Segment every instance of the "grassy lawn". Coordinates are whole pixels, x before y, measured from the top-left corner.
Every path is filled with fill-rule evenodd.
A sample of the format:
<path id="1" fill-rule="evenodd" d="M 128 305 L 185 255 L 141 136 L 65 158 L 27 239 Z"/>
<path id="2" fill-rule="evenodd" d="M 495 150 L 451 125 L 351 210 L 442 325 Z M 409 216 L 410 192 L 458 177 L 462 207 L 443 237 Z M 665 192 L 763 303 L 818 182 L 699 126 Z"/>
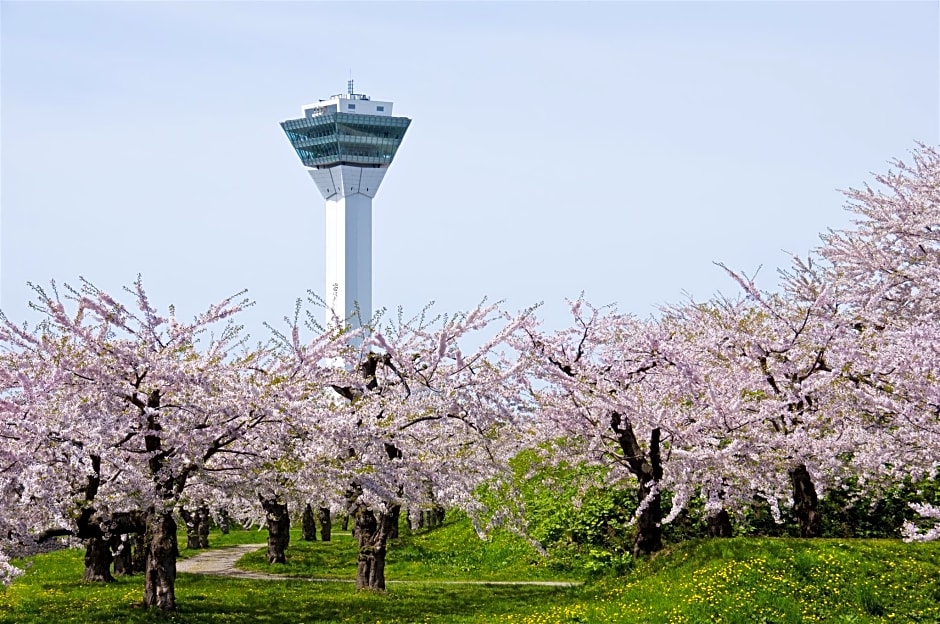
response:
<path id="1" fill-rule="evenodd" d="M 583 580 L 583 574 L 555 570 L 533 547 L 512 534 L 496 533 L 484 541 L 479 539 L 468 521 L 449 521 L 431 532 L 403 536 L 389 545 L 386 566 L 386 580 L 430 581 L 439 580 L 472 580 L 495 581 L 528 580 Z M 267 564 L 265 551 L 261 550 L 245 555 L 236 566 L 241 569 L 303 577 L 355 580 L 357 551 L 356 543 L 349 533 L 333 533 L 331 542 L 306 542 L 299 540 L 299 532 L 292 531 L 287 564 Z"/>
<path id="2" fill-rule="evenodd" d="M 134 576 L 106 586 L 81 583 L 81 550 L 68 550 L 34 557 L 26 575 L 0 593 L 0 622 L 20 624 L 126 622 L 173 622 L 192 624 L 237 622 L 302 623 L 525 623 L 532 624 L 621 622 L 626 623 L 809 623 L 940 622 L 940 544 L 906 544 L 891 540 L 812 540 L 739 538 L 728 540 L 695 541 L 674 546 L 622 576 L 600 577 L 577 589 L 526 586 L 393 584 L 385 595 L 356 594 L 351 583 L 237 580 L 181 574 L 176 587 L 180 611 L 167 617 L 141 609 L 142 579 Z M 465 522 L 455 522 L 432 532 L 403 539 L 389 554 L 388 579 L 503 579 L 513 575 L 520 580 L 565 577 L 541 563 L 533 564 L 527 544 L 505 535 L 485 543 L 477 542 Z M 354 548 L 350 536 L 340 534 L 329 544 L 300 542 L 292 536 L 291 563 L 278 567 L 285 573 L 352 578 Z M 265 532 L 239 531 L 223 538 L 213 534 L 212 545 L 265 541 Z M 269 570 L 267 564 L 249 560 L 246 567 Z"/>
<path id="3" fill-rule="evenodd" d="M 171 622 L 193 624 L 256 622 L 306 624 L 330 623 L 423 622 L 433 623 L 490 621 L 520 612 L 531 604 L 555 603 L 567 591 L 551 588 L 472 586 L 452 586 L 430 590 L 425 586 L 396 586 L 385 595 L 357 594 L 353 585 L 346 583 L 312 583 L 301 581 L 250 581 L 182 574 L 177 583 L 178 613 L 166 616 L 138 608 L 142 593 L 142 577 L 123 578 L 110 585 L 91 585 L 80 582 L 82 567 L 80 551 L 70 550 L 39 556 L 27 575 L 5 590 L 0 589 L 0 622 L 23 624 L 74 624 Z"/>

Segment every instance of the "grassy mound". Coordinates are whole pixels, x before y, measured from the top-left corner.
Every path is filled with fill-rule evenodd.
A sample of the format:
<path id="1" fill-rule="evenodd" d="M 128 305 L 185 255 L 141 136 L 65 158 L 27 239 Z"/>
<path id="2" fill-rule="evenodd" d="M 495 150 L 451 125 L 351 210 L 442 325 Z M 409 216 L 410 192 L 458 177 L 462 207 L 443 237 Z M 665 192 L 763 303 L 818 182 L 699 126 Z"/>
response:
<path id="1" fill-rule="evenodd" d="M 940 622 L 940 544 L 907 544 L 894 540 L 805 540 L 782 538 L 737 538 L 728 540 L 700 540 L 678 545 L 639 565 L 625 576 L 601 578 L 584 591 L 583 597 L 571 604 L 558 605 L 515 621 L 526 623 L 570 622 L 693 623 L 705 622 L 779 624 L 822 622 L 848 623 L 891 622 Z"/>

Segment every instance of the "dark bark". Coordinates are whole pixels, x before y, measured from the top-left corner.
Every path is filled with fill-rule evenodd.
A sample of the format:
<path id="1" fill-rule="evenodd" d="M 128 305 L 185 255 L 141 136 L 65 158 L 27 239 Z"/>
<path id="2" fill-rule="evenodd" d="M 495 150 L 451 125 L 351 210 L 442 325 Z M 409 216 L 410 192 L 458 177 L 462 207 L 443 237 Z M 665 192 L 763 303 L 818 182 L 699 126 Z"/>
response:
<path id="1" fill-rule="evenodd" d="M 309 503 L 305 505 L 302 517 L 302 535 L 301 539 L 305 541 L 316 541 L 316 526 L 315 517 L 311 506 Z"/>
<path id="2" fill-rule="evenodd" d="M 733 531 L 729 514 L 724 508 L 706 519 L 707 529 L 707 536 L 715 538 L 729 538 L 733 536 Z"/>
<path id="3" fill-rule="evenodd" d="M 395 517 L 397 528 L 397 515 L 377 512 L 370 509 L 358 500 L 362 491 L 358 484 L 352 483 L 347 493 L 348 511 L 353 520 L 353 535 L 358 541 L 357 590 L 385 591 L 385 560 L 388 537 L 392 531 L 392 515 Z M 375 353 L 369 353 L 359 366 L 359 374 L 366 380 L 365 391 L 376 391 L 379 387 L 376 371 L 380 362 L 397 373 L 389 354 L 380 355 Z M 362 396 L 362 390 L 346 387 L 333 386 L 334 390 L 352 403 Z M 390 442 L 385 442 L 384 447 L 389 460 L 401 459 L 402 452 Z M 405 379 L 399 375 L 400 381 L 409 392 Z"/>
<path id="4" fill-rule="evenodd" d="M 162 426 L 160 420 L 161 390 L 155 389 L 147 395 L 145 404 L 136 392 L 128 396 L 128 401 L 137 407 L 146 418 L 144 446 L 149 456 L 147 462 L 155 490 L 155 494 L 167 504 L 168 510 L 160 510 L 150 507 L 146 514 L 145 556 L 144 573 L 145 582 L 143 604 L 146 608 L 155 607 L 164 612 L 176 611 L 175 583 L 176 575 L 176 561 L 178 554 L 177 525 L 170 502 L 178 499 L 184 489 L 189 472 L 185 471 L 172 477 L 163 476 L 166 458 L 171 453 L 163 447 Z M 139 376 L 135 385 L 138 389 L 144 376 Z"/>
<path id="5" fill-rule="evenodd" d="M 395 504 L 389 506 L 387 514 L 388 518 L 389 533 L 388 538 L 393 539 L 397 539 L 399 535 L 399 521 L 401 509 L 401 505 Z M 387 457 L 391 460 L 402 459 L 403 455 L 402 451 L 392 443 L 385 442 L 384 447 Z M 403 494 L 399 489 L 399 495 Z"/>
<path id="6" fill-rule="evenodd" d="M 631 422 L 618 413 L 612 412 L 610 416 L 610 429 L 615 433 L 625 461 L 630 471 L 638 479 L 637 502 L 642 508 L 637 523 L 637 527 L 633 547 L 633 556 L 637 557 L 662 550 L 662 499 L 657 487 L 663 475 L 660 451 L 660 439 L 661 433 L 659 428 L 652 428 L 648 453 L 643 451 L 636 438 Z"/>
<path id="7" fill-rule="evenodd" d="M 199 548 L 204 549 L 209 548 L 209 536 L 211 517 L 209 509 L 207 506 L 203 505 L 198 508 L 196 513 L 197 521 L 197 531 Z"/>
<path id="8" fill-rule="evenodd" d="M 821 536 L 822 520 L 821 514 L 818 508 L 818 497 L 811 477 L 805 465 L 802 464 L 790 470 L 789 474 L 793 488 L 794 511 L 798 519 L 801 538 L 813 538 Z"/>
<path id="9" fill-rule="evenodd" d="M 92 472 L 88 475 L 84 493 L 87 505 L 81 510 L 76 520 L 79 536 L 86 539 L 83 580 L 89 582 L 110 582 L 114 580 L 110 572 L 111 557 L 110 548 L 102 533 L 100 525 L 96 517 L 96 510 L 92 505 L 100 485 L 100 470 L 101 466 L 100 455 L 90 454 Z"/>
<path id="10" fill-rule="evenodd" d="M 180 515 L 185 524 L 187 537 L 186 549 L 199 549 L 200 547 L 198 528 L 198 518 L 196 514 L 184 508 L 180 508 Z"/>
<path id="11" fill-rule="evenodd" d="M 269 563 L 286 563 L 286 550 L 289 544 L 290 537 L 289 533 L 290 525 L 289 515 L 287 506 L 276 499 L 266 499 L 262 497 L 261 503 L 266 515 L 266 522 L 268 533 L 268 545 L 267 558 Z"/>
<path id="12" fill-rule="evenodd" d="M 178 550 L 176 534 L 177 525 L 172 512 L 159 512 L 152 509 L 148 514 L 146 541 L 145 570 L 144 607 L 158 607 L 161 611 L 174 611 L 176 607 L 175 589 L 176 565 Z"/>
<path id="13" fill-rule="evenodd" d="M 86 540 L 86 547 L 84 559 L 84 571 L 83 580 L 87 582 L 102 582 L 106 583 L 115 581 L 110 571 L 110 567 L 112 559 L 110 547 L 107 541 L 100 537 L 94 537 Z"/>
<path id="14" fill-rule="evenodd" d="M 445 508 L 435 502 L 430 509 L 419 512 L 415 529 L 416 528 L 434 528 L 442 525 L 445 515 Z"/>
<path id="15" fill-rule="evenodd" d="M 219 513 L 219 526 L 220 532 L 224 535 L 229 534 L 230 528 L 230 519 L 228 514 L 226 510 L 222 509 Z"/>
<path id="16" fill-rule="evenodd" d="M 187 541 L 187 549 L 204 549 L 209 547 L 208 538 L 211 518 L 208 507 L 204 506 L 198 506 L 195 511 L 191 511 L 185 508 L 180 508 L 180 515 L 186 525 Z"/>
<path id="17" fill-rule="evenodd" d="M 349 516 L 348 514 L 344 514 L 342 520 L 341 527 L 342 531 L 348 531 L 349 521 Z"/>
<path id="18" fill-rule="evenodd" d="M 397 539 L 399 536 L 399 522 L 401 511 L 401 505 L 391 505 L 388 512 L 389 520 L 388 518 L 389 526 L 389 539 Z"/>
<path id="19" fill-rule="evenodd" d="M 325 542 L 331 541 L 331 535 L 332 523 L 330 509 L 326 507 L 318 507 L 318 518 L 320 525 L 321 540 Z"/>
<path id="20" fill-rule="evenodd" d="M 373 512 L 364 505 L 359 504 L 353 511 L 354 527 L 354 533 L 358 543 L 358 559 L 356 585 L 358 590 L 384 591 L 386 586 L 384 573 L 387 548 L 387 542 L 391 528 L 391 518 L 386 514 Z"/>
<path id="21" fill-rule="evenodd" d="M 132 549 L 130 536 L 126 536 L 124 540 L 120 535 L 114 535 L 110 541 L 110 545 L 113 555 L 113 572 L 114 576 L 122 576 L 133 574 L 132 557 Z"/>
<path id="22" fill-rule="evenodd" d="M 140 573 L 144 572 L 146 565 L 146 555 L 145 532 L 131 534 L 131 540 L 128 546 L 132 545 L 131 564 L 131 573 Z"/>
<path id="23" fill-rule="evenodd" d="M 123 512 L 115 514 L 104 519 L 99 517 L 93 508 L 88 507 L 82 510 L 76 521 L 77 531 L 58 529 L 46 530 L 35 539 L 39 544 L 55 536 L 72 535 L 86 541 L 85 569 L 83 575 L 83 580 L 97 582 L 109 582 L 113 580 L 109 570 L 112 560 L 111 547 L 120 542 L 120 536 L 128 533 L 144 531 L 144 526 L 141 513 L 135 512 Z M 108 530 L 107 536 L 102 528 L 103 524 Z M 103 550 L 108 550 L 107 557 Z"/>

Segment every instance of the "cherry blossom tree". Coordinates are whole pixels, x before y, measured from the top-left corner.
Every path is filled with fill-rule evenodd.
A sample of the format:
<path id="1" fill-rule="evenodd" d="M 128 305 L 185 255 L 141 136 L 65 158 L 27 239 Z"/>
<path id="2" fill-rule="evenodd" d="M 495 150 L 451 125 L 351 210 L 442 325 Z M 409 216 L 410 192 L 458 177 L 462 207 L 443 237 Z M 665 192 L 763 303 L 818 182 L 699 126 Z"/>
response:
<path id="1" fill-rule="evenodd" d="M 766 500 L 779 518 L 779 505 L 793 506 L 804 536 L 818 535 L 822 527 L 816 499 L 828 488 L 851 483 L 874 494 L 906 477 L 923 478 L 936 474 L 938 463 L 938 349 L 937 285 L 940 281 L 937 151 L 921 145 L 910 166 L 897 162 L 898 171 L 876 178 L 887 191 L 849 191 L 850 209 L 862 216 L 855 229 L 827 234 L 823 247 L 807 259 L 795 258 L 791 270 L 784 272 L 781 293 L 762 293 L 748 277 L 728 270 L 741 289 L 741 296 L 665 308 L 660 319 L 644 322 L 610 311 L 604 314 L 581 301 L 573 303 L 573 327 L 553 335 L 528 333 L 534 378 L 532 393 L 539 405 L 547 438 L 565 441 L 562 457 L 612 464 L 626 470 L 609 472 L 613 481 L 627 473 L 638 481 L 637 554 L 659 548 L 657 524 L 673 515 L 695 492 L 706 501 L 706 512 L 745 508 L 757 497 Z M 665 519 L 658 505 L 663 491 L 669 491 L 674 507 Z"/>
<path id="2" fill-rule="evenodd" d="M 836 347 L 845 327 L 833 318 L 833 309 L 824 291 L 801 303 L 789 297 L 758 292 L 751 281 L 735 275 L 745 290 L 745 299 L 716 300 L 703 305 L 690 304 L 672 311 L 684 325 L 708 340 L 695 362 L 702 398 L 699 409 L 714 416 L 712 433 L 730 452 L 721 453 L 724 463 L 711 469 L 721 482 L 721 497 L 730 509 L 743 509 L 755 497 L 766 500 L 777 517 L 780 502 L 792 506 L 804 537 L 819 536 L 822 522 L 817 504 L 820 486 L 827 486 L 849 470 L 836 459 L 854 448 L 858 440 L 850 404 L 846 404 L 846 380 L 840 375 L 842 356 Z"/>
<path id="3" fill-rule="evenodd" d="M 919 144 L 907 161 L 895 159 L 889 172 L 875 176 L 876 185 L 847 191 L 848 208 L 856 217 L 854 228 L 825 234 L 819 254 L 828 263 L 827 280 L 844 295 L 847 304 L 842 312 L 856 332 L 857 357 L 846 374 L 854 382 L 857 393 L 865 398 L 862 413 L 880 440 L 858 453 L 856 461 L 874 474 L 909 475 L 914 478 L 937 478 L 940 467 L 940 364 L 940 154 L 935 146 Z M 927 505 L 917 509 L 929 517 L 934 511 Z"/>
<path id="4" fill-rule="evenodd" d="M 247 350 L 234 318 L 248 303 L 229 298 L 205 311 L 188 324 L 178 321 L 173 314 L 161 316 L 151 305 L 139 280 L 130 291 L 136 302 L 135 312 L 85 281 L 80 289 L 67 288 L 65 297 L 37 288 L 36 308 L 46 316 L 35 332 L 25 332 L 4 321 L 3 343 L 37 365 L 28 376 L 43 381 L 52 390 L 39 397 L 24 386 L 16 397 L 28 419 L 14 427 L 18 438 L 6 446 L 21 465 L 31 464 L 38 473 L 20 480 L 20 501 L 32 505 L 36 499 L 48 501 L 41 507 L 56 510 L 64 530 L 82 536 L 76 520 L 86 516 L 105 531 L 122 514 L 139 514 L 147 533 L 144 604 L 166 610 L 175 610 L 176 521 L 173 514 L 195 476 L 219 469 L 232 458 L 239 462 L 250 456 L 238 443 L 277 424 L 282 418 L 264 390 L 272 386 L 262 372 L 263 350 Z M 35 465 L 35 450 L 48 440 L 57 455 Z M 84 475 L 85 490 L 74 488 Z M 208 334 L 210 329 L 221 326 L 218 334 Z M 34 520 L 29 526 L 42 529 Z"/>
<path id="5" fill-rule="evenodd" d="M 711 354 L 698 365 L 707 373 L 714 410 L 723 405 L 753 416 L 752 426 L 738 427 L 731 438 L 759 458 L 764 472 L 755 474 L 758 495 L 792 503 L 804 536 L 818 535 L 817 486 L 836 487 L 851 482 L 855 488 L 875 496 L 903 480 L 935 477 L 938 466 L 938 415 L 940 411 L 940 318 L 937 307 L 940 266 L 940 160 L 935 149 L 920 145 L 910 165 L 895 160 L 896 170 L 876 177 L 879 189 L 849 190 L 847 208 L 858 216 L 854 227 L 822 236 L 824 245 L 806 259 L 794 257 L 792 267 L 782 273 L 782 288 L 779 294 L 760 292 L 750 278 L 728 271 L 742 288 L 742 301 L 717 300 L 703 306 L 688 305 L 680 314 L 685 325 L 713 333 Z M 792 497 L 788 502 L 766 477 L 782 474 L 784 466 L 792 484 Z"/>
<path id="6" fill-rule="evenodd" d="M 357 371 L 358 381 L 334 389 L 345 402 L 334 407 L 344 413 L 346 449 L 341 449 L 343 460 L 335 463 L 329 482 L 341 484 L 359 545 L 357 588 L 379 590 L 385 587 L 384 565 L 388 539 L 397 531 L 399 511 L 406 506 L 412 514 L 437 504 L 461 508 L 479 523 L 485 514 L 475 491 L 484 483 L 493 484 L 509 478 L 508 459 L 518 451 L 521 433 L 527 425 L 516 408 L 517 378 L 523 365 L 506 343 L 511 334 L 532 321 L 532 309 L 512 316 L 493 305 L 483 304 L 466 313 L 431 318 L 423 314 L 407 320 L 401 316 L 370 331 L 346 369 Z"/>
<path id="7" fill-rule="evenodd" d="M 580 299 L 571 304 L 573 326 L 551 334 L 528 328 L 517 336 L 517 346 L 528 354 L 529 392 L 537 407 L 543 441 L 557 446 L 551 457 L 559 461 L 607 466 L 608 485 L 635 482 L 637 491 L 636 533 L 633 550 L 635 555 L 652 553 L 662 548 L 662 496 L 669 483 L 675 487 L 690 475 L 675 452 L 692 433 L 687 425 L 697 426 L 689 414 L 694 405 L 685 399 L 695 396 L 689 385 L 692 377 L 683 373 L 682 341 L 655 322 L 641 321 L 610 309 L 596 309 Z M 677 499 L 669 520 L 680 511 L 685 501 Z"/>

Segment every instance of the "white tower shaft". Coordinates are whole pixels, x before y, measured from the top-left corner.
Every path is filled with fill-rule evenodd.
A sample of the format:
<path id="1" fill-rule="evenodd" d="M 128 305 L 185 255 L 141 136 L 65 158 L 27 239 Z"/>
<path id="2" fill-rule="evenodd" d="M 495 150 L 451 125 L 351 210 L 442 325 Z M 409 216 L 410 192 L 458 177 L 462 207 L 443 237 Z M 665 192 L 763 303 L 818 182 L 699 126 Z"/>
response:
<path id="1" fill-rule="evenodd" d="M 372 198 L 357 194 L 326 200 L 326 277 L 325 288 L 327 308 L 327 323 L 331 326 L 349 320 L 354 326 L 371 320 L 372 262 L 371 244 L 372 224 Z"/>
<path id="2" fill-rule="evenodd" d="M 324 169 L 309 169 L 310 174 L 326 202 L 326 239 L 325 243 L 326 259 L 325 299 L 327 304 L 326 321 L 328 326 L 348 322 L 356 327 L 372 319 L 372 200 L 387 171 L 385 167 L 368 168 L 341 165 Z"/>

